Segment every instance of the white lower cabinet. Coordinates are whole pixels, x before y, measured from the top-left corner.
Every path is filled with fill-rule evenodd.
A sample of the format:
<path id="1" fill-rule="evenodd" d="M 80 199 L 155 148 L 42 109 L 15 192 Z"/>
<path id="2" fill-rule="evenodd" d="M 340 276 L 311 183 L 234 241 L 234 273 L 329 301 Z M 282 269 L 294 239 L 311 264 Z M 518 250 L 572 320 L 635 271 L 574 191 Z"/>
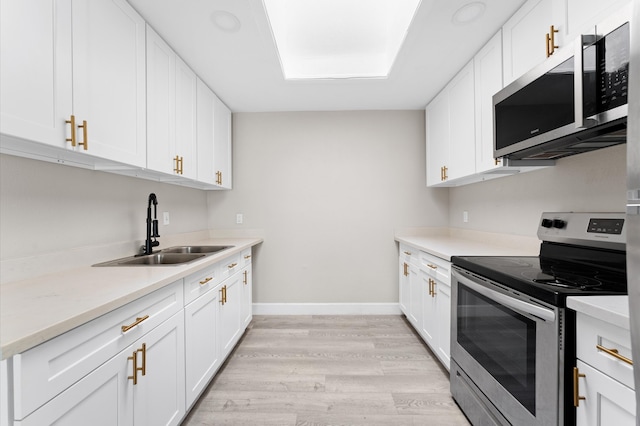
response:
<path id="1" fill-rule="evenodd" d="M 182 312 L 179 312 L 146 335 L 21 421 L 15 421 L 16 425 L 35 426 L 59 424 L 78 425 L 82 424 L 101 425 L 177 425 L 185 414 L 184 379 L 182 372 L 184 364 L 184 321 Z"/>
<path id="2" fill-rule="evenodd" d="M 449 274 L 450 270 L 450 262 L 401 244 L 399 262 L 400 269 L 399 280 L 399 294 L 400 308 L 412 325 L 431 349 L 443 365 L 449 370 L 450 358 L 450 337 L 451 291 Z"/>
<path id="3" fill-rule="evenodd" d="M 145 296 L 1 363 L 1 388 L 3 393 L 1 425 L 54 425 L 178 425 L 237 343 L 252 318 L 252 278 L 251 249 L 246 249 Z"/>
<path id="4" fill-rule="evenodd" d="M 581 426 L 609 425 L 624 426 L 636 426 L 636 406 L 631 349 L 630 330 L 608 322 L 606 316 L 598 318 L 578 312 L 576 316 L 576 366 L 573 373 L 576 414 L 576 423 Z"/>

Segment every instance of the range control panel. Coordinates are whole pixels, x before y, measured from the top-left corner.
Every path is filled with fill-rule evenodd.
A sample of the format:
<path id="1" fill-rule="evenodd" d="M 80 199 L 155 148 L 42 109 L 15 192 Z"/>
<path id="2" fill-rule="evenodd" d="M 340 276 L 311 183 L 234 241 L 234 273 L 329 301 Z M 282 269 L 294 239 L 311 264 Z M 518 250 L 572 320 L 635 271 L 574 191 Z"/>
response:
<path id="1" fill-rule="evenodd" d="M 560 213 L 544 212 L 540 220 L 537 234 L 540 240 L 569 244 L 607 248 L 618 250 L 626 250 L 625 213 Z"/>

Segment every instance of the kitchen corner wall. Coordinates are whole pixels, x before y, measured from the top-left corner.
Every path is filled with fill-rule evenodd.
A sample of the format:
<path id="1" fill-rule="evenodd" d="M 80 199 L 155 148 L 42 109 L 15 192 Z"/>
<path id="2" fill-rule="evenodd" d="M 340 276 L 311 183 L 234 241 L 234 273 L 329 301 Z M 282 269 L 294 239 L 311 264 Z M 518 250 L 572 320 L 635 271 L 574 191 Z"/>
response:
<path id="1" fill-rule="evenodd" d="M 450 189 L 449 200 L 450 227 L 460 228 L 529 236 L 536 236 L 539 219 L 542 212 L 565 212 L 569 211 L 584 212 L 624 212 L 626 208 L 626 146 L 625 144 L 559 159 L 555 167 L 454 188 Z M 463 223 L 463 210 L 468 212 L 469 222 Z"/>
<path id="2" fill-rule="evenodd" d="M 254 303 L 398 303 L 397 249 L 394 237 L 394 229 L 415 227 L 446 226 L 448 221 L 448 190 L 425 188 L 425 150 L 424 111 L 359 111 L 351 112 L 234 113 L 233 191 L 208 193 L 209 226 L 214 234 L 243 233 L 256 228 L 265 241 L 258 247 L 254 272 Z M 236 224 L 236 213 L 243 213 L 244 224 Z"/>
<path id="3" fill-rule="evenodd" d="M 152 192 L 157 193 L 161 241 L 163 236 L 207 230 L 206 192 L 187 188 L 108 173 L 88 170 L 6 155 L 0 155 L 0 259 L 4 260 L 43 255 L 67 250 L 126 242 L 131 242 L 131 247 L 144 240 L 146 231 L 146 214 L 148 195 Z M 170 225 L 164 227 L 162 220 L 163 211 L 170 212 Z M 122 258 L 133 253 L 122 253 Z"/>

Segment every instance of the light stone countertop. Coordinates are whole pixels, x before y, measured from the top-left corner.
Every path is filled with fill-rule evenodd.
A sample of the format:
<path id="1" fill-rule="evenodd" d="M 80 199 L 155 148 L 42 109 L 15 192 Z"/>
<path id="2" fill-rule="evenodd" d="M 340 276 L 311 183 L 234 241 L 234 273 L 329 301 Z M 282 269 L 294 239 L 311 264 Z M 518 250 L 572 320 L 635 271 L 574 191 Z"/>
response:
<path id="1" fill-rule="evenodd" d="M 435 229 L 421 228 L 413 232 L 409 230 L 396 233 L 395 240 L 413 247 L 450 262 L 452 256 L 538 256 L 540 248 L 540 241 L 536 238 L 520 236 L 473 231 L 450 229 Z"/>
<path id="2" fill-rule="evenodd" d="M 630 331 L 628 296 L 572 296 L 567 298 L 567 307 L 581 313 L 594 317 L 598 319 L 612 324 Z"/>
<path id="3" fill-rule="evenodd" d="M 184 245 L 230 245 L 234 247 L 185 265 L 160 266 L 94 267 L 88 266 L 52 273 L 29 279 L 4 283 L 0 287 L 0 346 L 1 360 L 22 352 L 122 306 L 201 269 L 262 242 L 262 238 L 213 238 L 196 241 L 183 241 Z"/>

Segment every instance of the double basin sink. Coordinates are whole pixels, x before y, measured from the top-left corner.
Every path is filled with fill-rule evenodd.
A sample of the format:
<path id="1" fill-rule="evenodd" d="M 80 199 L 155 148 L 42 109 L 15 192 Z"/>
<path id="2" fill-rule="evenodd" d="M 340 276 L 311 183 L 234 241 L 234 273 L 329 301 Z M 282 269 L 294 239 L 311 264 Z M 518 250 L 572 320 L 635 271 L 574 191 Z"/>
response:
<path id="1" fill-rule="evenodd" d="M 145 255 L 132 256 L 105 262 L 94 265 L 92 266 L 161 266 L 180 265 L 189 263 L 232 247 L 234 246 L 215 246 L 203 245 L 201 246 L 177 246 L 164 249 L 156 253 Z"/>

